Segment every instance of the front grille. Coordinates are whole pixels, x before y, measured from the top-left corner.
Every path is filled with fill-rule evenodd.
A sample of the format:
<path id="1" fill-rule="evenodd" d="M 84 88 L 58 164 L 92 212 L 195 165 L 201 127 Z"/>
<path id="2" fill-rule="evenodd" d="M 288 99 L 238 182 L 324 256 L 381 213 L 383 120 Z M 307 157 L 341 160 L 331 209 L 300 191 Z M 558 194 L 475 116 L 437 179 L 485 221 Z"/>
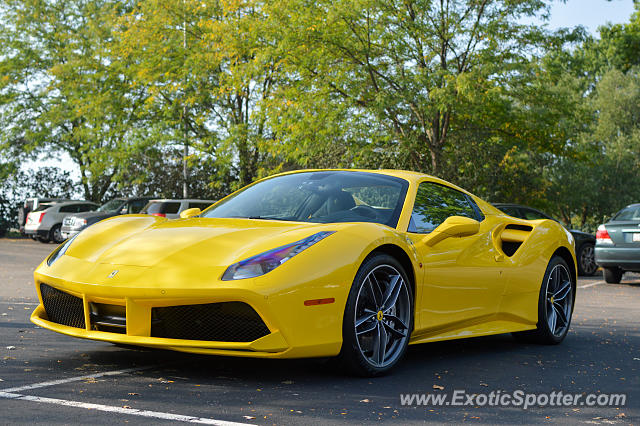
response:
<path id="1" fill-rule="evenodd" d="M 151 336 L 156 337 L 195 340 L 231 342 L 250 342 L 269 334 L 269 330 L 255 310 L 245 303 L 241 302 L 224 302 L 219 303 L 152 308 L 152 320 Z"/>
<path id="2" fill-rule="evenodd" d="M 63 325 L 79 328 L 85 328 L 84 312 L 82 299 L 56 289 L 46 284 L 40 284 L 40 290 L 45 310 L 49 321 Z"/>

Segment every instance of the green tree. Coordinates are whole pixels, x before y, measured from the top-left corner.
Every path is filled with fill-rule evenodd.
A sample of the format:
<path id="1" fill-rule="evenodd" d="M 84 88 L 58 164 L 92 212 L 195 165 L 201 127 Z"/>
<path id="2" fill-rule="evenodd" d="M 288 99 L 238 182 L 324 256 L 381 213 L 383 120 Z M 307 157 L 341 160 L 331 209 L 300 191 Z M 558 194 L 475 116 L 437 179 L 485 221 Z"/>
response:
<path id="1" fill-rule="evenodd" d="M 349 126 L 354 118 L 361 124 L 354 127 L 368 132 L 368 152 L 359 155 L 365 162 L 425 171 L 451 178 L 457 170 L 446 166 L 447 161 L 454 161 L 458 147 L 451 144 L 453 140 L 462 145 L 465 133 L 474 132 L 484 140 L 496 136 L 535 151 L 542 149 L 560 150 L 564 143 L 563 136 L 536 122 L 535 114 L 542 112 L 549 118 L 549 104 L 543 102 L 553 95 L 536 83 L 532 61 L 535 51 L 554 37 L 536 26 L 521 24 L 522 18 L 546 11 L 544 2 L 535 0 L 503 1 L 356 0 L 306 2 L 301 0 L 273 0 L 267 3 L 274 35 L 277 39 L 276 48 L 298 89 L 317 94 L 329 109 L 341 104 Z M 298 110 L 314 112 L 318 102 L 301 95 Z"/>
<path id="2" fill-rule="evenodd" d="M 112 37 L 112 21 L 125 10 L 125 2 L 109 0 L 71 0 L 63 2 L 52 0 L 5 0 L 1 6 L 0 39 L 1 50 L 0 61 L 0 113 L 4 131 L 0 136 L 0 146 L 5 150 L 11 149 L 22 155 L 42 153 L 66 152 L 79 167 L 85 198 L 100 201 L 108 191 L 118 173 L 127 167 L 130 152 L 143 148 L 132 142 L 131 136 L 136 130 L 136 111 L 140 102 L 140 94 L 111 57 L 107 48 Z"/>

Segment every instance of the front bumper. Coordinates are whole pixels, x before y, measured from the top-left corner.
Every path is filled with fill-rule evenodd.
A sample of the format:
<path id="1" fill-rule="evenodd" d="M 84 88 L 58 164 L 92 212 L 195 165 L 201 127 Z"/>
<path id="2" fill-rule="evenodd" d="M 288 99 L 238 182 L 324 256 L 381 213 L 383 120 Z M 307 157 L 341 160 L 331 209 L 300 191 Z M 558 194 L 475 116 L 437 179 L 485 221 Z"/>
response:
<path id="1" fill-rule="evenodd" d="M 37 228 L 33 228 L 29 229 L 25 228 L 24 233 L 29 236 L 37 236 L 45 238 L 48 237 L 49 232 L 48 230 L 44 230 Z"/>
<path id="2" fill-rule="evenodd" d="M 61 226 L 61 235 L 63 239 L 67 239 L 74 236 L 80 232 L 83 228 L 73 228 L 65 226 Z"/>
<path id="3" fill-rule="evenodd" d="M 629 271 L 640 272 L 640 248 L 636 247 L 626 247 L 604 246 L 595 245 L 595 261 L 599 266 L 606 267 L 617 267 Z"/>
<path id="4" fill-rule="evenodd" d="M 338 355 L 341 345 L 342 317 L 347 294 L 341 291 L 331 295 L 323 285 L 321 293 L 314 293 L 314 283 L 308 283 L 283 291 L 253 279 L 234 281 L 219 281 L 215 279 L 204 284 L 194 276 L 176 277 L 176 272 L 148 267 L 91 263 L 63 255 L 51 268 L 44 262 L 34 273 L 40 304 L 31 316 L 31 321 L 41 327 L 74 337 L 132 345 L 161 348 L 187 352 L 248 357 L 281 358 L 321 357 Z M 251 341 L 220 341 L 159 337 L 154 331 L 154 313 L 158 308 L 227 303 L 241 302 L 252 308 L 268 329 L 268 334 Z M 82 321 L 72 326 L 47 315 L 47 305 L 43 297 L 42 284 L 77 299 Z M 126 326 L 118 332 L 99 326 L 91 313 L 95 305 L 121 307 Z M 336 297 L 336 303 L 311 307 L 303 305 L 306 298 Z M 220 276 L 220 271 L 200 271 L 198 276 Z M 55 275 L 54 270 L 65 270 L 65 280 Z M 207 319 L 203 318 L 192 327 L 204 327 Z M 195 273 L 189 267 L 186 274 Z M 185 287 L 184 282 L 194 283 Z M 114 271 L 119 271 L 110 278 Z"/>

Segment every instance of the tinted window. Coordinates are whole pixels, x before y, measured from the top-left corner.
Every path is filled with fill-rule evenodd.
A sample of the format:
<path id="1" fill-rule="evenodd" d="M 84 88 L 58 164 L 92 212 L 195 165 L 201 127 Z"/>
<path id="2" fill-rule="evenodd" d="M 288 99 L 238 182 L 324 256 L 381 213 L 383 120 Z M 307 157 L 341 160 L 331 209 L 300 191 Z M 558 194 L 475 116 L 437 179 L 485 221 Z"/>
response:
<path id="1" fill-rule="evenodd" d="M 500 207 L 499 209 L 503 212 L 513 217 L 519 218 L 523 218 L 523 216 L 520 211 L 520 210 L 514 207 Z"/>
<path id="2" fill-rule="evenodd" d="M 618 221 L 633 220 L 640 220 L 640 206 L 630 206 L 620 211 L 612 220 Z"/>
<path id="3" fill-rule="evenodd" d="M 198 208 L 202 210 L 204 210 L 209 207 L 212 203 L 206 203 L 190 202 L 187 208 Z"/>
<path id="4" fill-rule="evenodd" d="M 139 213 L 146 204 L 146 200 L 135 200 L 128 203 L 128 213 L 132 214 L 135 213 Z"/>
<path id="5" fill-rule="evenodd" d="M 79 206 L 78 212 L 82 212 L 91 211 L 95 210 L 96 206 L 89 204 L 83 204 Z"/>
<path id="6" fill-rule="evenodd" d="M 341 171 L 322 171 L 297 173 L 270 178 L 240 191 L 203 213 L 203 217 L 233 217 L 298 221 L 320 223 L 351 222 L 375 222 L 395 227 L 405 198 L 408 182 L 402 179 L 376 173 Z"/>
<path id="7" fill-rule="evenodd" d="M 529 209 L 522 209 L 524 217 L 523 218 L 528 220 L 549 219 L 551 219 L 550 218 L 542 213 L 535 210 Z"/>
<path id="8" fill-rule="evenodd" d="M 407 232 L 422 233 L 428 233 L 432 231 L 450 216 L 463 216 L 475 219 L 479 219 L 474 207 L 467 196 L 463 193 L 454 189 L 441 185 L 429 182 L 422 182 L 418 189 L 409 227 Z"/>
<path id="9" fill-rule="evenodd" d="M 59 212 L 62 213 L 74 213 L 79 211 L 78 209 L 78 205 L 67 205 L 69 206 L 64 206 L 60 207 Z"/>
<path id="10" fill-rule="evenodd" d="M 163 205 L 163 212 L 161 213 L 170 214 L 176 214 L 179 212 L 181 203 L 179 202 L 171 202 L 167 203 L 162 203 Z"/>

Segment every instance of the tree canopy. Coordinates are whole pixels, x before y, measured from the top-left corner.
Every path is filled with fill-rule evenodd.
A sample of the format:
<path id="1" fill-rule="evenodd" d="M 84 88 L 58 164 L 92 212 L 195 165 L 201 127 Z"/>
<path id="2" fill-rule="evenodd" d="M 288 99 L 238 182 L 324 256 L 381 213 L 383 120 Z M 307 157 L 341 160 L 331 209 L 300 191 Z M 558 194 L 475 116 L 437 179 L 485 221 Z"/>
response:
<path id="1" fill-rule="evenodd" d="M 270 173 L 299 168 L 326 167 L 402 168 L 436 174 L 495 202 L 518 202 L 542 208 L 577 227 L 589 228 L 637 195 L 640 181 L 635 175 L 640 157 L 638 120 L 640 95 L 640 15 L 637 11 L 627 23 L 602 26 L 597 37 L 588 36 L 582 28 L 549 31 L 535 19 L 548 16 L 548 2 L 539 0 L 209 0 L 0 0 L 0 180 L 14 178 L 19 161 L 65 152 L 80 169 L 82 194 L 98 202 L 119 193 L 182 197 L 183 161 L 189 166 L 186 184 L 189 197 L 216 198 Z"/>

